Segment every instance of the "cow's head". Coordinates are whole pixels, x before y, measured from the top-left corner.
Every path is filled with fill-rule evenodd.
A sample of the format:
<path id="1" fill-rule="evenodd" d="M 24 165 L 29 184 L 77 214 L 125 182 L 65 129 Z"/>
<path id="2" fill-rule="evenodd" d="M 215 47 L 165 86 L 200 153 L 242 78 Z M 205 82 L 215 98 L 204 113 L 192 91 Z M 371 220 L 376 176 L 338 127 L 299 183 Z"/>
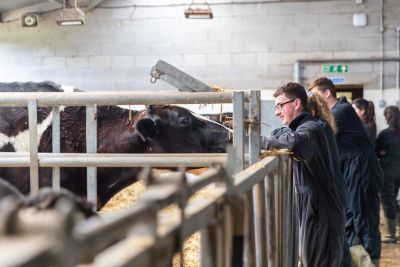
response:
<path id="1" fill-rule="evenodd" d="M 155 153 L 211 153 L 225 152 L 226 146 L 230 141 L 231 134 L 231 130 L 224 126 L 199 115 L 195 114 L 184 108 L 176 106 L 164 105 L 151 105 L 146 107 L 145 111 L 141 117 L 136 123 L 136 131 L 147 144 L 151 151 Z"/>

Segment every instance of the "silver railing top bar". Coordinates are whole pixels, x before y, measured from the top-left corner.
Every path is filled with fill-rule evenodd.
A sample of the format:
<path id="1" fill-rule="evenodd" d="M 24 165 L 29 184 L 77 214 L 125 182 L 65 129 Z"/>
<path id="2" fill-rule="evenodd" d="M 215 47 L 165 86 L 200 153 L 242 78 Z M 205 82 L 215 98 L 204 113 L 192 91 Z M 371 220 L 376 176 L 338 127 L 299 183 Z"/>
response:
<path id="1" fill-rule="evenodd" d="M 123 167 L 141 167 L 145 166 L 160 167 L 174 167 L 178 166 L 187 167 L 199 167 L 210 166 L 214 164 L 225 164 L 227 158 L 225 153 L 186 154 L 179 154 L 175 153 L 167 154 L 110 154 L 100 153 L 96 154 L 74 153 L 38 153 L 38 166 L 41 167 Z M 0 167 L 30 167 L 30 162 L 29 153 L 0 152 Z"/>
<path id="2" fill-rule="evenodd" d="M 98 106 L 111 105 L 134 105 L 157 104 L 196 104 L 219 103 L 232 103 L 232 92 L 219 92 L 185 93 L 183 92 L 178 94 L 175 92 L 148 92 L 144 93 L 140 92 L 77 92 L 70 93 L 64 92 L 53 92 L 17 93 L 4 92 L 0 100 L 0 106 L 27 106 L 30 99 L 36 99 L 38 106 L 54 106 L 58 105 L 75 106 L 84 106 L 97 104 Z"/>

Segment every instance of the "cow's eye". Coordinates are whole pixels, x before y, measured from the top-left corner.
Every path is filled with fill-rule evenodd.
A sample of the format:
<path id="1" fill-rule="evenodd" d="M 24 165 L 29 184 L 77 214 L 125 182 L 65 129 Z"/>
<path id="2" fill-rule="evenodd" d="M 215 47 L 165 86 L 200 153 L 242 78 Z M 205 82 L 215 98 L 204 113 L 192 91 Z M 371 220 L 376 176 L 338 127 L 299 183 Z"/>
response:
<path id="1" fill-rule="evenodd" d="M 184 126 L 188 126 L 190 121 L 188 117 L 180 117 L 179 120 L 180 125 Z"/>

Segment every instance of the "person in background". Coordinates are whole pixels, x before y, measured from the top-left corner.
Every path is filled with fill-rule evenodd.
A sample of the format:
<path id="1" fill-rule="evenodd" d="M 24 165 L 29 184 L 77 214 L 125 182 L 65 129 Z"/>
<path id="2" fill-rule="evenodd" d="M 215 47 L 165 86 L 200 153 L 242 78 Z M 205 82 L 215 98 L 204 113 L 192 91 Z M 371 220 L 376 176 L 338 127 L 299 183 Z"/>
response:
<path id="1" fill-rule="evenodd" d="M 363 98 L 357 98 L 352 101 L 352 105 L 363 124 L 365 130 L 369 139 L 374 146 L 375 143 L 377 131 L 377 130 L 375 118 L 375 112 L 374 105 L 372 101 L 369 101 Z"/>
<path id="2" fill-rule="evenodd" d="M 292 130 L 289 132 L 277 131 L 281 133 L 270 137 L 263 143 L 267 148 L 288 149 L 293 153 L 292 170 L 296 191 L 296 202 L 298 214 L 301 255 L 302 264 L 306 267 L 320 266 L 333 267 L 345 266 L 343 253 L 345 242 L 345 232 L 344 227 L 345 219 L 342 205 L 336 182 L 335 172 L 332 161 L 331 148 L 328 141 L 327 133 L 307 109 L 307 95 L 304 87 L 296 83 L 288 83 L 276 90 L 274 94 L 275 100 L 275 115 L 280 117 L 283 124 L 288 126 Z"/>
<path id="3" fill-rule="evenodd" d="M 346 233 L 350 248 L 351 255 L 354 265 L 359 266 L 379 266 L 379 262 L 381 250 L 381 243 L 379 227 L 379 193 L 383 180 L 383 172 L 374 151 L 371 143 L 368 138 L 361 121 L 350 104 L 345 97 L 336 98 L 336 89 L 332 81 L 325 77 L 313 81 L 308 89 L 313 93 L 322 96 L 326 101 L 334 116 L 338 129 L 336 139 L 340 155 L 340 164 L 347 190 L 348 209 L 346 211 Z"/>
<path id="4" fill-rule="evenodd" d="M 343 210 L 344 211 L 348 210 L 346 188 L 343 176 L 340 169 L 340 157 L 339 152 L 335 138 L 335 134 L 337 133 L 337 126 L 333 115 L 324 99 L 320 95 L 309 92 L 308 103 L 307 108 L 313 116 L 325 131 L 329 145 L 331 149 L 332 161 L 335 173 L 334 173 L 336 180 L 336 185 L 340 197 Z M 351 257 L 349 247 L 346 237 L 347 236 L 343 236 L 344 241 L 343 250 L 343 266 L 352 266 L 351 261 Z"/>
<path id="5" fill-rule="evenodd" d="M 382 240 L 382 242 L 389 243 L 396 243 L 396 215 L 398 220 L 400 220 L 400 214 L 396 214 L 396 210 L 399 211 L 398 204 L 396 200 L 399 190 L 400 182 L 400 109 L 396 106 L 387 106 L 384 111 L 384 116 L 388 127 L 380 132 L 377 138 L 375 151 L 380 159 L 381 166 L 384 172 L 384 181 L 381 192 L 381 200 L 384 212 L 385 221 L 384 222 L 385 228 L 387 235 Z"/>

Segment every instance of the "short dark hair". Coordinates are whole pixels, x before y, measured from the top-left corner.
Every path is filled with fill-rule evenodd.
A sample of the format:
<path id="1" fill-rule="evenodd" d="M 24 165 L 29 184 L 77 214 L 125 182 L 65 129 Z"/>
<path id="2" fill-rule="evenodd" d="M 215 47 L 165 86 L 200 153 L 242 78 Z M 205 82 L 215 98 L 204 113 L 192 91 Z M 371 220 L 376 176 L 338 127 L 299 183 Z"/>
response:
<path id="1" fill-rule="evenodd" d="M 274 92 L 273 96 L 276 97 L 283 94 L 292 99 L 296 99 L 296 98 L 300 99 L 302 107 L 307 109 L 307 94 L 305 89 L 302 85 L 297 83 L 289 82 L 280 87 Z"/>
<path id="2" fill-rule="evenodd" d="M 315 87 L 318 86 L 320 90 L 321 90 L 324 92 L 327 90 L 329 90 L 334 97 L 336 97 L 336 89 L 333 82 L 329 79 L 326 77 L 321 77 L 316 79 L 310 84 L 309 89 L 310 90 Z"/>

